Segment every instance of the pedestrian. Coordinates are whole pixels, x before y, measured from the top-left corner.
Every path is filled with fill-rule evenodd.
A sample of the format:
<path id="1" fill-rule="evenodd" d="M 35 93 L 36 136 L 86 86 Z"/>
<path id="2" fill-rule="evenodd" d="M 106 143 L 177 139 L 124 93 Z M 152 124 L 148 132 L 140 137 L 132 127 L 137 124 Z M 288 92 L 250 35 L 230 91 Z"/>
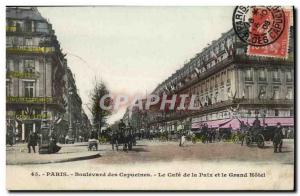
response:
<path id="1" fill-rule="evenodd" d="M 112 149 L 114 151 L 115 144 L 117 148 L 118 142 L 118 138 L 117 140 L 118 136 L 117 138 L 117 133 L 113 131 L 111 139 Z"/>
<path id="2" fill-rule="evenodd" d="M 49 151 L 50 155 L 51 153 L 55 153 L 59 151 L 61 147 L 57 146 L 57 135 L 54 130 L 52 130 L 50 136 Z"/>
<path id="3" fill-rule="evenodd" d="M 180 138 L 180 141 L 179 146 L 182 147 L 184 146 L 186 138 L 185 139 L 185 134 L 182 134 Z"/>
<path id="4" fill-rule="evenodd" d="M 37 133 L 33 133 L 33 131 L 30 131 L 30 133 L 28 137 L 28 146 L 27 144 L 28 149 L 28 153 L 31 153 L 31 148 L 32 148 L 34 153 L 36 152 L 35 149 L 36 144 L 37 146 L 37 142 L 38 138 Z"/>
<path id="5" fill-rule="evenodd" d="M 275 153 L 279 152 L 277 151 L 282 152 L 282 147 L 283 141 L 281 140 L 285 137 L 284 136 L 282 132 L 282 127 L 280 123 L 278 121 L 277 126 L 274 132 L 275 132 L 273 140 L 274 152 Z"/>

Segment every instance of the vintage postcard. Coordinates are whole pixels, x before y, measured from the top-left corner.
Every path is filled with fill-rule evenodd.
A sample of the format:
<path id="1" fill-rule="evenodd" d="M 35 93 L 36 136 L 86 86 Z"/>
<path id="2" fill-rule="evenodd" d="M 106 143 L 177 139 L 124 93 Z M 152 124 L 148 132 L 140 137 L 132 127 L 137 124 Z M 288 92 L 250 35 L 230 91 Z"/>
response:
<path id="1" fill-rule="evenodd" d="M 295 191 L 295 54 L 294 7 L 290 6 L 174 6 L 170 7 L 156 6 L 44 6 L 40 7 L 6 6 L 6 186 L 9 191 L 32 190 L 82 190 L 117 191 L 121 190 L 150 191 L 229 191 Z"/>

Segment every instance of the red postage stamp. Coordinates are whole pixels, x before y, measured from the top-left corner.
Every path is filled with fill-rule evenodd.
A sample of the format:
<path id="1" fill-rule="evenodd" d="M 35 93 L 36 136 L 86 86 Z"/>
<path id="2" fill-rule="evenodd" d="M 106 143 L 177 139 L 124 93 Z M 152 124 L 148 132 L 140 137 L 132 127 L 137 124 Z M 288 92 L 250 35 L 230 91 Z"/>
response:
<path id="1" fill-rule="evenodd" d="M 238 37 L 244 42 L 248 44 L 247 51 L 247 55 L 262 56 L 284 58 L 286 58 L 288 54 L 289 34 L 290 26 L 292 22 L 291 17 L 292 11 L 279 6 L 238 6 L 235 10 L 233 19 L 234 29 Z"/>
<path id="2" fill-rule="evenodd" d="M 291 21 L 290 18 L 291 12 L 290 10 L 286 10 L 284 11 L 285 17 L 285 25 L 283 31 L 276 41 L 268 45 L 262 46 L 255 46 L 249 45 L 247 50 L 247 54 L 249 55 L 264 56 L 270 57 L 287 58 L 288 53 L 289 37 L 289 30 Z"/>

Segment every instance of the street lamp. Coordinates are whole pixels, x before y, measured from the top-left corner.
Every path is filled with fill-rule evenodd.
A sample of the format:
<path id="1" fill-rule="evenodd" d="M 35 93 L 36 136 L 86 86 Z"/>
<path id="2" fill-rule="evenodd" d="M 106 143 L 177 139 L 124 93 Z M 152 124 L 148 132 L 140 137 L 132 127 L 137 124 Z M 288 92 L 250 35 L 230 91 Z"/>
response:
<path id="1" fill-rule="evenodd" d="M 71 88 L 68 88 L 68 105 L 69 121 L 69 128 L 68 133 L 67 135 L 71 138 L 73 134 L 72 135 L 73 130 L 72 119 L 72 115 L 71 104 L 72 106 L 71 101 L 71 97 L 73 94 L 73 92 Z"/>

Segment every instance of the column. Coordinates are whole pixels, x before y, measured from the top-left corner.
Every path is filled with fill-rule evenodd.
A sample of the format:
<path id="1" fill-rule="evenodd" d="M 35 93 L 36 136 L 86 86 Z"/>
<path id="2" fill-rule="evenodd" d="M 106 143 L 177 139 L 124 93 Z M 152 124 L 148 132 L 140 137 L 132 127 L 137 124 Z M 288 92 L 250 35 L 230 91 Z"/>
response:
<path id="1" fill-rule="evenodd" d="M 22 141 L 26 140 L 25 139 L 25 125 L 26 124 L 22 123 Z"/>
<path id="2" fill-rule="evenodd" d="M 36 131 L 36 125 L 37 124 L 33 123 L 33 133 L 37 132 Z"/>

